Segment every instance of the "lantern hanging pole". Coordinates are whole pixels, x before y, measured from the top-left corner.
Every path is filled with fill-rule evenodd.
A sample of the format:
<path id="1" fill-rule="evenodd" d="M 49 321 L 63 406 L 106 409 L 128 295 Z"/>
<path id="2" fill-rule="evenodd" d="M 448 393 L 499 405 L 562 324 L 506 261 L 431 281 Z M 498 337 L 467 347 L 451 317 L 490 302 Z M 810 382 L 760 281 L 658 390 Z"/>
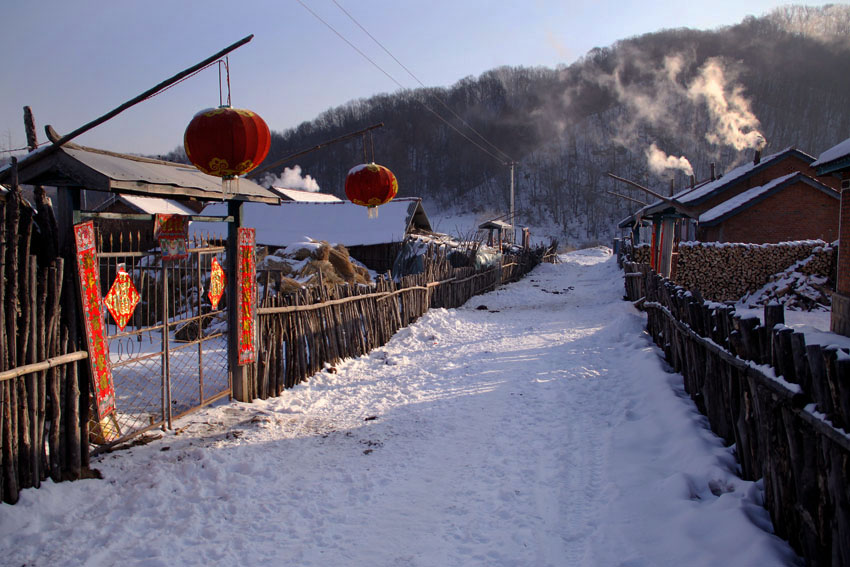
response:
<path id="1" fill-rule="evenodd" d="M 50 146 L 46 146 L 42 151 L 31 155 L 28 159 L 24 159 L 19 165 L 25 167 L 42 159 L 52 154 L 61 146 L 82 134 L 107 121 L 131 107 L 149 98 L 168 87 L 211 64 L 222 57 L 252 40 L 255 35 L 251 34 L 198 63 L 180 72 L 96 119 L 86 124 L 53 142 Z"/>
<path id="2" fill-rule="evenodd" d="M 100 117 L 82 126 L 76 130 L 64 136 L 54 143 L 54 146 L 59 146 L 110 119 L 127 109 L 143 101 L 191 74 L 212 63 L 252 40 L 254 36 L 251 34 L 200 62 L 180 72 Z"/>
<path id="3" fill-rule="evenodd" d="M 255 178 L 260 174 L 264 173 L 298 157 L 333 144 L 355 137 L 370 131 L 384 126 L 383 121 L 358 131 L 349 133 L 339 137 L 321 143 L 317 145 L 288 155 L 269 165 L 251 172 L 249 176 Z M 364 141 L 364 153 L 365 151 L 365 139 Z"/>
<path id="4" fill-rule="evenodd" d="M 643 206 L 645 206 L 649 204 L 637 199 L 611 191 L 606 191 L 608 194 L 637 203 Z"/>
<path id="5" fill-rule="evenodd" d="M 613 179 L 630 185 L 668 204 L 690 216 L 695 218 L 699 216 L 693 209 L 684 205 L 678 201 L 669 197 L 666 197 L 643 186 L 635 182 L 618 176 L 608 171 L 607 176 Z"/>

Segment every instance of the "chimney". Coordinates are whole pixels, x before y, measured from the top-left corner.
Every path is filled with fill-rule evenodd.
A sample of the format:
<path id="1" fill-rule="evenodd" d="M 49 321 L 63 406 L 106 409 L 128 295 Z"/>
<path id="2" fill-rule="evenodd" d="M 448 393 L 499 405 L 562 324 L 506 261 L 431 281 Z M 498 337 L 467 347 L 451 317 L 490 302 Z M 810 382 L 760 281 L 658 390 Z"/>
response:
<path id="1" fill-rule="evenodd" d="M 760 150 L 755 150 L 753 162 L 754 165 L 758 165 L 760 162 Z"/>
<path id="2" fill-rule="evenodd" d="M 675 181 L 674 178 L 671 178 L 670 181 L 670 194 L 671 198 L 673 196 L 675 191 L 674 190 L 675 185 L 674 184 Z"/>
<path id="3" fill-rule="evenodd" d="M 710 162 L 710 180 L 713 181 L 716 179 L 716 167 L 714 162 Z"/>
<path id="4" fill-rule="evenodd" d="M 693 174 L 692 173 L 689 177 L 690 188 L 693 189 L 695 186 L 695 175 Z"/>

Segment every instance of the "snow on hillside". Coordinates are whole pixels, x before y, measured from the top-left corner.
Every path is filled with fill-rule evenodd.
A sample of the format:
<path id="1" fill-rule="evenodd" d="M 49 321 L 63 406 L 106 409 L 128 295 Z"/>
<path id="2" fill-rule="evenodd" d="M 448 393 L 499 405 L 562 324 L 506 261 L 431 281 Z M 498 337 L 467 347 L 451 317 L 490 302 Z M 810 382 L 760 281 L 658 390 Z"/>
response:
<path id="1" fill-rule="evenodd" d="M 772 535 L 759 484 L 740 480 L 732 453 L 711 431 L 644 332 L 645 317 L 622 299 L 622 278 L 608 249 L 597 248 L 564 255 L 562 264 L 538 266 L 526 279 L 474 299 L 458 310 L 433 310 L 368 356 L 344 361 L 333 372 L 323 371 L 279 398 L 253 404 L 231 403 L 208 409 L 177 422 L 177 429 L 148 444 L 100 457 L 93 462 L 105 479 L 53 484 L 23 492 L 18 506 L 0 505 L 0 555 L 8 565 L 102 566 L 229 565 L 370 566 L 709 566 L 792 565 L 800 562 L 785 542 Z"/>

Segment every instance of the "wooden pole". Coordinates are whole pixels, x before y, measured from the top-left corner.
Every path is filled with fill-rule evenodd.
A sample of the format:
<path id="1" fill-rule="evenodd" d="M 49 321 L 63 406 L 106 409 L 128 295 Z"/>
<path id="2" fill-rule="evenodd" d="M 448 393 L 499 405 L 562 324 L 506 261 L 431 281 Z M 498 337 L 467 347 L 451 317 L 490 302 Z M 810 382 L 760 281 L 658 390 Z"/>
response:
<path id="1" fill-rule="evenodd" d="M 237 283 L 238 257 L 238 230 L 243 224 L 243 209 L 241 201 L 229 200 L 228 205 L 228 216 L 232 216 L 234 221 L 228 224 L 227 247 L 226 251 L 227 259 L 227 295 L 228 347 L 228 365 L 231 377 L 232 397 L 239 401 L 246 402 L 251 402 L 249 390 L 247 365 L 238 365 L 238 348 L 239 304 Z"/>
<path id="2" fill-rule="evenodd" d="M 606 191 L 608 194 L 624 199 L 634 202 L 643 206 L 649 205 L 646 203 L 637 199 L 624 195 L 611 191 Z"/>
<path id="3" fill-rule="evenodd" d="M 613 179 L 630 185 L 672 206 L 691 217 L 698 218 L 699 214 L 692 209 L 675 200 L 655 192 L 633 181 L 620 177 L 610 172 L 606 174 Z"/>

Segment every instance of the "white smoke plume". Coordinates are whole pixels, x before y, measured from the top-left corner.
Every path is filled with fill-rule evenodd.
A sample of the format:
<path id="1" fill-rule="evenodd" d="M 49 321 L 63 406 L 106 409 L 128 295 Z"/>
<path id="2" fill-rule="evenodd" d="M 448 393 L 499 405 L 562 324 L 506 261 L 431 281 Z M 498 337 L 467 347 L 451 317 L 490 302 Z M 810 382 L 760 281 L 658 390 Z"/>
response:
<path id="1" fill-rule="evenodd" d="M 722 62 L 717 58 L 711 58 L 700 68 L 698 76 L 690 83 L 687 93 L 691 101 L 704 102 L 709 113 L 713 126 L 705 135 L 706 140 L 712 144 L 730 146 L 740 151 L 748 148 L 761 149 L 767 144 L 764 137 L 759 131 L 760 123 L 751 110 L 749 100 L 744 97 L 742 88 L 738 85 L 728 86 Z"/>
<path id="2" fill-rule="evenodd" d="M 697 54 L 684 52 L 667 55 L 659 65 L 656 59 L 637 49 L 629 49 L 620 54 L 613 68 L 608 72 L 585 75 L 585 80 L 595 83 L 614 95 L 624 109 L 610 139 L 625 148 L 645 147 L 660 136 L 675 139 L 691 136 L 701 136 L 715 147 L 730 147 L 738 151 L 750 148 L 761 149 L 767 144 L 760 130 L 761 126 L 738 80 L 738 71 L 735 65 L 720 58 L 710 58 L 697 68 Z M 656 143 L 643 151 L 651 169 L 656 174 L 672 170 L 680 170 L 690 175 L 693 169 L 686 158 L 666 155 Z"/>
<path id="3" fill-rule="evenodd" d="M 314 192 L 320 192 L 320 187 L 316 180 L 309 175 L 302 176 L 302 171 L 300 165 L 296 165 L 291 168 L 286 167 L 278 177 L 271 174 L 266 174 L 262 181 L 262 185 L 266 187 L 276 186 L 291 189 L 299 189 Z"/>
<path id="4" fill-rule="evenodd" d="M 653 173 L 660 175 L 669 170 L 680 170 L 687 175 L 693 175 L 693 169 L 689 161 L 683 156 L 677 157 L 669 155 L 657 147 L 656 143 L 652 143 L 650 147 L 645 152 L 649 167 Z"/>

